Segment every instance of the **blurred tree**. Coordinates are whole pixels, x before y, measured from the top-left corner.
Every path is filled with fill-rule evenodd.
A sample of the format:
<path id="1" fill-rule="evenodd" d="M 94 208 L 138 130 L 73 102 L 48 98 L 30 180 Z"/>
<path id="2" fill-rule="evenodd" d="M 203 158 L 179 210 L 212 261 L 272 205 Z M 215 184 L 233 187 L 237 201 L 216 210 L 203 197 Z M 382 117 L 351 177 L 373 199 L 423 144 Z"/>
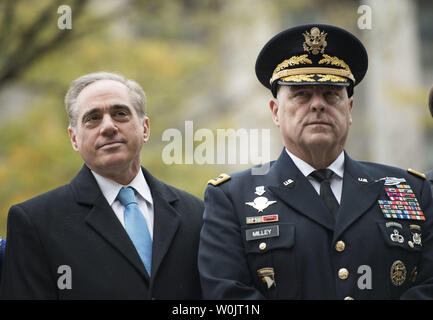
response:
<path id="1" fill-rule="evenodd" d="M 254 77 L 254 63 L 239 69 L 231 67 L 247 56 L 253 61 L 261 45 L 245 46 L 242 37 L 269 37 L 275 30 L 263 30 L 262 26 L 275 25 L 277 30 L 296 24 L 314 21 L 337 24 L 338 19 L 356 27 L 357 15 L 356 7 L 359 1 L 345 2 L 334 0 L 328 3 L 312 0 L 274 0 L 263 6 L 270 14 L 256 8 L 260 0 L 244 0 L 236 11 L 231 0 L 160 0 L 156 1 L 124 0 L 43 0 L 39 1 L 21 0 L 0 0 L 0 81 L 0 131 L 0 234 L 4 235 L 9 206 L 71 181 L 82 165 L 82 159 L 71 147 L 67 133 L 68 122 L 63 103 L 64 96 L 72 80 L 86 73 L 101 71 L 118 72 L 140 83 L 148 96 L 146 110 L 150 118 L 151 136 L 142 151 L 143 164 L 158 178 L 202 198 L 207 181 L 220 173 L 236 171 L 240 166 L 187 164 L 165 165 L 161 155 L 167 142 L 162 141 L 162 133 L 169 128 L 178 129 L 184 136 L 186 120 L 194 121 L 194 131 L 204 127 L 216 133 L 217 128 L 239 128 L 240 116 L 252 118 L 249 123 L 265 122 L 256 108 L 266 107 L 266 103 L 255 102 L 251 91 L 233 90 L 233 95 L 227 94 L 226 88 L 245 80 L 241 76 L 239 80 L 227 79 L 235 72 Z M 66 4 L 72 8 L 72 30 L 59 30 L 57 7 Z M 23 106 L 14 105 L 14 98 L 5 99 L 1 92 L 9 91 L 16 96 L 29 96 Z M 2 113 L 7 107 L 23 111 L 9 114 Z M 258 83 L 253 94 L 267 93 Z M 17 86 L 18 90 L 8 90 L 11 83 Z M 202 141 L 193 141 L 195 147 Z"/>
<path id="2" fill-rule="evenodd" d="M 118 1 L 83 1 L 61 1 L 71 6 L 73 21 L 72 30 L 58 30 L 57 25 L 59 1 L 42 1 L 30 7 L 30 1 L 1 4 L 10 13 L 0 16 L 0 25 L 6 25 L 9 31 L 0 31 L 3 46 L 9 49 L 0 53 L 0 73 L 4 90 L 8 90 L 6 82 L 17 84 L 19 88 L 16 95 L 28 95 L 31 91 L 31 98 L 21 112 L 10 115 L 0 123 L 0 234 L 5 236 L 7 212 L 10 206 L 69 182 L 76 174 L 83 163 L 79 155 L 72 150 L 67 133 L 67 119 L 63 104 L 64 95 L 71 81 L 84 74 L 103 70 L 120 73 L 139 82 L 147 93 L 147 111 L 151 120 L 151 139 L 143 149 L 143 164 L 157 177 L 179 188 L 184 189 L 201 197 L 208 179 L 218 174 L 221 168 L 210 166 L 180 165 L 166 166 L 160 157 L 165 143 L 161 139 L 162 132 L 167 128 L 177 128 L 183 133 L 185 120 L 197 120 L 199 116 L 190 110 L 206 108 L 201 104 L 191 105 L 192 95 L 218 80 L 218 67 L 214 50 L 218 42 L 216 25 L 222 21 L 214 18 L 216 1 L 186 1 L 182 2 L 164 1 L 124 1 L 119 5 Z M 24 35 L 31 40 L 27 46 L 21 39 Z M 66 40 L 53 40 L 62 38 L 59 34 L 67 35 Z M 79 3 L 81 7 L 79 15 L 75 6 Z M 44 30 L 31 30 L 37 26 Z M 209 127 L 206 122 L 199 127 Z M 43 14 L 43 22 L 37 22 Z"/>
<path id="3" fill-rule="evenodd" d="M 53 28 L 52 23 L 56 20 L 58 7 L 66 2 L 59 0 L 47 2 L 45 6 L 41 8 L 41 2 L 29 4 L 14 0 L 4 0 L 2 4 L 2 18 L 0 30 L 0 52 L 2 52 L 0 59 L 0 88 L 10 81 L 17 78 L 39 58 L 61 46 L 68 39 L 73 39 L 74 33 L 62 30 L 58 28 Z M 78 18 L 81 14 L 87 1 L 85 0 L 75 0 L 73 7 L 74 18 Z M 29 11 L 37 12 L 30 17 Z M 31 8 L 37 10 L 29 10 L 31 5 Z"/>
<path id="4" fill-rule="evenodd" d="M 101 15 L 91 15 L 91 19 L 86 11 L 90 0 L 49 0 L 37 1 L 3 0 L 0 6 L 2 13 L 0 24 L 0 89 L 7 83 L 20 77 L 31 66 L 44 56 L 95 31 L 109 19 L 122 13 L 122 8 L 130 8 L 126 6 Z M 74 24 L 72 29 L 62 29 L 58 27 L 58 21 L 61 15 L 58 9 L 65 5 L 70 7 Z"/>

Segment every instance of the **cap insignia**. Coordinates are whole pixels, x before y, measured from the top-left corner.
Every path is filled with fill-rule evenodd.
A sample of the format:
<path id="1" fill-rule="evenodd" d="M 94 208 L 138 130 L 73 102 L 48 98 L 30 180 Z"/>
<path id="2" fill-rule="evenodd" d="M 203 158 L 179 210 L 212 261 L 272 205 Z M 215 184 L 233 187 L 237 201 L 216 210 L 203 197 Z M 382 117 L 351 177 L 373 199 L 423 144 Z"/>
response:
<path id="1" fill-rule="evenodd" d="M 327 47 L 327 43 L 325 39 L 327 34 L 323 31 L 321 31 L 316 27 L 312 27 L 309 34 L 308 31 L 307 31 L 303 34 L 305 38 L 305 42 L 303 43 L 303 47 L 306 52 L 310 53 L 310 50 L 313 55 L 315 55 L 322 53 L 323 55 L 326 45 Z"/>

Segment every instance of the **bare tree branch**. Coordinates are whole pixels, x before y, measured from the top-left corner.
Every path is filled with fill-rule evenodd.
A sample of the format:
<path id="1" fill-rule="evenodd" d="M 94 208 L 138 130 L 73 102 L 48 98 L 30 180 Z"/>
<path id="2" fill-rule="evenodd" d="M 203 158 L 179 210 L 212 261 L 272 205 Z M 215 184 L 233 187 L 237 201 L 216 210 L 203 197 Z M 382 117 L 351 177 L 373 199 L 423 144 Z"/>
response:
<path id="1" fill-rule="evenodd" d="M 19 38 L 20 42 L 8 52 L 4 50 L 5 57 L 0 60 L 0 88 L 10 81 L 17 78 L 26 70 L 40 58 L 68 43 L 70 43 L 97 31 L 101 30 L 101 26 L 112 19 L 124 14 L 129 10 L 128 6 L 123 6 L 103 16 L 93 18 L 85 24 L 86 28 L 75 27 L 71 30 L 61 30 L 55 27 L 55 32 L 47 39 L 41 42 L 37 37 L 51 27 L 57 15 L 57 9 L 63 0 L 55 0 L 45 7 L 41 12 L 19 35 L 13 35 L 14 38 Z M 84 12 L 88 0 L 74 0 L 73 10 L 74 26 Z M 10 47 L 7 42 L 7 31 L 0 33 L 0 46 Z M 14 9 L 15 0 L 10 0 L 5 9 L 12 17 Z M 3 24 L 9 29 L 12 22 L 3 20 Z M 1 34 L 5 34 L 4 38 L 1 38 Z"/>
<path id="2" fill-rule="evenodd" d="M 40 43 L 36 42 L 38 35 L 42 33 L 46 27 L 50 26 L 57 13 L 57 9 L 60 4 L 61 0 L 56 0 L 46 7 L 38 17 L 18 36 L 21 40 L 16 48 L 7 54 L 3 61 L 2 66 L 0 66 L 0 87 L 9 81 L 17 77 L 33 63 L 36 59 L 57 48 L 68 39 L 71 38 L 71 34 L 73 34 L 73 30 L 62 30 L 55 28 L 56 32 L 50 39 Z M 84 9 L 87 0 L 78 0 L 74 2 L 74 18 L 78 19 Z M 13 10 L 13 6 L 9 4 L 8 9 L 9 11 Z"/>

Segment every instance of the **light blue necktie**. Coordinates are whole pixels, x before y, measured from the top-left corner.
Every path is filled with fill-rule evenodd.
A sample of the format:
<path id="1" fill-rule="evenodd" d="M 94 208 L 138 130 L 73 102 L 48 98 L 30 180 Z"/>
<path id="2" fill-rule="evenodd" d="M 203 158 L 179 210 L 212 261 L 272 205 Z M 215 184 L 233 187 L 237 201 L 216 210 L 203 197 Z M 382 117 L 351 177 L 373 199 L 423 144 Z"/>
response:
<path id="1" fill-rule="evenodd" d="M 138 205 L 135 194 L 135 190 L 131 187 L 122 187 L 120 190 L 117 198 L 125 206 L 124 215 L 125 228 L 137 251 L 149 275 L 151 274 L 152 244 L 152 240 L 147 225 L 146 221 Z"/>

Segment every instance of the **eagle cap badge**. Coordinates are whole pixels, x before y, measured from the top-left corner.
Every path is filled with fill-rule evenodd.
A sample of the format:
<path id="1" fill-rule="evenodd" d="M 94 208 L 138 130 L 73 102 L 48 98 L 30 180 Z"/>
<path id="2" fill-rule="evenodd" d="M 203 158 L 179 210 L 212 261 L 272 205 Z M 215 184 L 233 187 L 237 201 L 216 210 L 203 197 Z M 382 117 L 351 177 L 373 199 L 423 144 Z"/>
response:
<path id="1" fill-rule="evenodd" d="M 303 43 L 303 47 L 306 52 L 310 53 L 310 50 L 313 55 L 315 55 L 321 53 L 323 54 L 325 49 L 327 45 L 326 38 L 327 33 L 323 32 L 325 31 L 320 31 L 320 29 L 316 27 L 314 27 L 310 29 L 310 34 L 307 30 L 303 35 L 306 41 Z"/>

